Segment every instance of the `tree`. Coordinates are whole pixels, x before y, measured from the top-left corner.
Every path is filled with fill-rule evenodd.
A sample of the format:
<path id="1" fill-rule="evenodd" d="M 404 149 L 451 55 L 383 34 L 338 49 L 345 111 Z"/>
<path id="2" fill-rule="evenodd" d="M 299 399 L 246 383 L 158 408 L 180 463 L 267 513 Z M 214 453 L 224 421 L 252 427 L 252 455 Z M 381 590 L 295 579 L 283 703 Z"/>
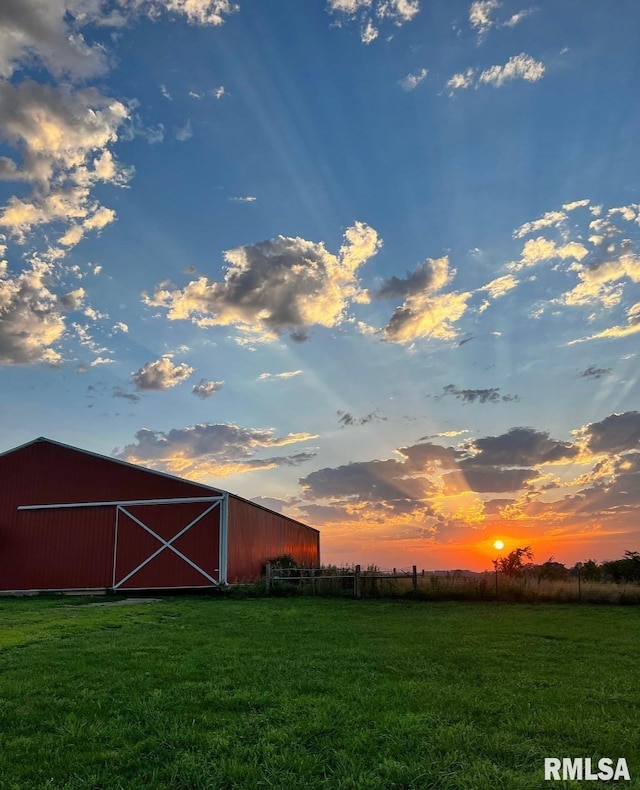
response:
<path id="1" fill-rule="evenodd" d="M 553 581 L 557 581 L 566 579 L 568 575 L 568 569 L 561 563 L 554 561 L 553 557 L 550 557 L 549 560 L 537 567 L 538 578 L 545 579 Z"/>
<path id="2" fill-rule="evenodd" d="M 600 581 L 602 577 L 602 569 L 594 559 L 588 559 L 582 563 L 578 563 L 573 567 L 571 572 L 573 576 L 577 576 L 579 569 L 581 579 L 585 581 Z M 581 567 L 578 569 L 578 564 Z"/>
<path id="3" fill-rule="evenodd" d="M 521 576 L 524 572 L 526 568 L 530 566 L 534 556 L 530 546 L 520 548 L 516 548 L 505 557 L 502 557 L 494 561 L 494 567 L 509 577 L 515 578 Z M 529 559 L 529 563 L 524 561 Z"/>

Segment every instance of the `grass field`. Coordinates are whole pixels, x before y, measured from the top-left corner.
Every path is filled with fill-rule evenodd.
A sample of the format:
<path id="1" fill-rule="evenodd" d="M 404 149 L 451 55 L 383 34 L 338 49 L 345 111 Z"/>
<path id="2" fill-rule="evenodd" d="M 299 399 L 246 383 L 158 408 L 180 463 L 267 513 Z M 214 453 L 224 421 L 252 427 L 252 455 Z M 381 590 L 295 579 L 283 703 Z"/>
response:
<path id="1" fill-rule="evenodd" d="M 581 786 L 543 781 L 543 757 L 626 757 L 633 781 L 587 784 L 640 789 L 639 611 L 631 607 L 443 603 L 309 598 L 229 599 L 195 597 L 123 606 L 86 606 L 87 599 L 0 599 L 0 788 L 145 789 L 305 788 L 483 790 Z"/>

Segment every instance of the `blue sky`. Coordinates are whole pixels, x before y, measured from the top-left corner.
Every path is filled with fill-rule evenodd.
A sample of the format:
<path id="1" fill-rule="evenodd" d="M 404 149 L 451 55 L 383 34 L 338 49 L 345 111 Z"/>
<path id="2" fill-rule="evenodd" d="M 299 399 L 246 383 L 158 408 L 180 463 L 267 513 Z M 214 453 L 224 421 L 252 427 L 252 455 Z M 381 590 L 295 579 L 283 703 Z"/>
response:
<path id="1" fill-rule="evenodd" d="M 637 2 L 408 0 L 23 0 L 0 8 L 0 351 L 2 451 L 41 435 L 226 488 L 321 528 L 324 560 L 432 567 L 489 567 L 496 537 L 509 548 L 531 544 L 539 561 L 613 558 L 637 547 L 640 468 L 637 357 L 640 322 L 640 233 Z"/>

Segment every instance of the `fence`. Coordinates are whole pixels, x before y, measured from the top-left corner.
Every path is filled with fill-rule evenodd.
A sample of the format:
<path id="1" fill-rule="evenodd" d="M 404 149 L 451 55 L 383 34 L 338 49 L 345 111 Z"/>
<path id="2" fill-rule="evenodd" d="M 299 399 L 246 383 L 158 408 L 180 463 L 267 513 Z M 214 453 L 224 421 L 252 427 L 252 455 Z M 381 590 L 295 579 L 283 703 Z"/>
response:
<path id="1" fill-rule="evenodd" d="M 309 584 L 313 595 L 318 591 L 319 581 L 322 585 L 323 580 L 349 579 L 354 598 L 361 598 L 363 593 L 363 581 L 366 585 L 368 580 L 372 580 L 371 586 L 375 588 L 376 580 L 395 579 L 411 580 L 413 592 L 418 592 L 418 575 L 417 566 L 413 565 L 411 570 L 399 569 L 394 568 L 390 571 L 376 570 L 362 570 L 360 565 L 356 565 L 353 569 L 345 568 L 341 569 L 325 568 L 287 568 L 275 567 L 270 563 L 266 563 L 265 570 L 265 579 L 267 595 L 271 592 L 276 582 L 296 582 L 300 584 Z M 421 573 L 424 578 L 425 571 L 423 569 Z"/>
<path id="2" fill-rule="evenodd" d="M 580 574 L 562 579 L 552 580 L 539 575 L 527 575 L 513 579 L 500 572 L 488 571 L 471 575 L 458 571 L 436 573 L 416 568 L 383 570 L 371 567 L 364 570 L 359 566 L 340 568 L 333 566 L 321 568 L 282 568 L 276 565 L 266 564 L 266 593 L 287 594 L 310 591 L 312 595 L 329 594 L 351 594 L 354 598 L 373 597 L 410 597 L 433 601 L 450 600 L 509 602 L 575 602 L 613 604 L 640 604 L 640 584 L 631 582 L 622 584 L 609 581 L 585 581 Z"/>

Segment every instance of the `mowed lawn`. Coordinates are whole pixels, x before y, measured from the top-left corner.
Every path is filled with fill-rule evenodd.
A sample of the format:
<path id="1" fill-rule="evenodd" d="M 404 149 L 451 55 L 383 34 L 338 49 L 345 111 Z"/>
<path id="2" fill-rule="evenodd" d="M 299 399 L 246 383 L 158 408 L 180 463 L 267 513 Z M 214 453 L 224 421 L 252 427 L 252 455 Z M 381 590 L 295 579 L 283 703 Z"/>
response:
<path id="1" fill-rule="evenodd" d="M 0 599 L 0 788 L 138 789 L 319 788 L 482 790 L 582 786 L 543 781 L 543 757 L 626 757 L 632 782 L 590 782 L 588 786 L 640 788 L 640 613 L 637 608 L 558 605 L 521 605 L 301 598 L 248 599 L 188 597 L 122 606 L 86 606 L 87 599 Z"/>

